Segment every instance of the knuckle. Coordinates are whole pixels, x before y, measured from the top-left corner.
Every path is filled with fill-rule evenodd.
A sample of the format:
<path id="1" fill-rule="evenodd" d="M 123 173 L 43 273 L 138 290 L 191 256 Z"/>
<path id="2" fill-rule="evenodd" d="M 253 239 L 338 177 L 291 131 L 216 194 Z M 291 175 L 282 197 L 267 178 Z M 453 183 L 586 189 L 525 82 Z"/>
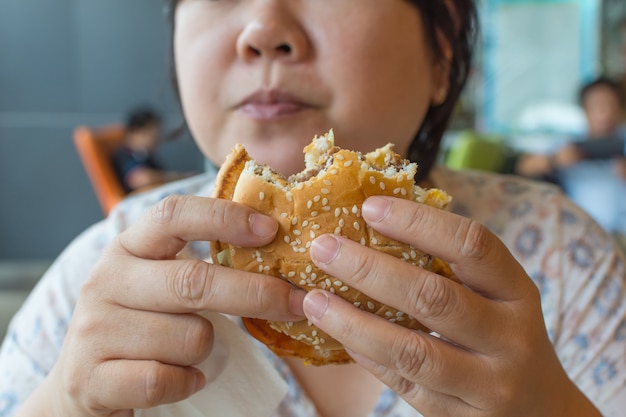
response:
<path id="1" fill-rule="evenodd" d="M 180 207 L 188 197 L 180 195 L 169 195 L 157 203 L 149 212 L 149 216 L 152 221 L 157 224 L 163 225 L 172 223 L 176 217 L 176 214 Z"/>
<path id="2" fill-rule="evenodd" d="M 145 398 L 145 402 L 148 408 L 156 406 L 164 403 L 167 395 L 167 386 L 164 382 L 166 378 L 165 369 L 158 362 L 154 361 L 147 366 L 145 377 L 145 390 L 144 394 Z"/>
<path id="3" fill-rule="evenodd" d="M 259 279 L 250 279 L 246 288 L 246 299 L 254 312 L 259 315 L 265 315 L 278 307 L 275 299 L 270 295 L 275 294 L 275 289 L 274 283 L 280 283 L 280 281 L 271 278 L 259 277 Z"/>
<path id="4" fill-rule="evenodd" d="M 185 362 L 186 367 L 199 363 L 209 353 L 212 347 L 213 339 L 213 326 L 209 321 L 197 315 L 193 315 L 193 319 L 187 327 L 183 343 L 183 352 L 186 357 Z"/>
<path id="5" fill-rule="evenodd" d="M 426 365 L 427 355 L 424 347 L 419 338 L 407 331 L 408 332 L 401 332 L 401 335 L 395 338 L 392 343 L 389 351 L 392 367 L 402 376 L 406 379 L 412 379 L 412 377 L 420 375 L 424 373 L 426 369 Z"/>
<path id="6" fill-rule="evenodd" d="M 377 257 L 373 256 L 356 256 L 353 258 L 356 262 L 356 266 L 351 276 L 354 283 L 358 285 L 366 282 L 368 277 L 372 274 L 374 274 L 377 269 L 377 263 L 376 261 Z"/>
<path id="7" fill-rule="evenodd" d="M 491 244 L 491 234 L 485 226 L 471 219 L 463 218 L 455 236 L 455 241 L 459 242 L 461 255 L 465 258 L 473 259 L 480 262 L 489 252 Z"/>
<path id="8" fill-rule="evenodd" d="M 223 200 L 214 200 L 213 203 L 212 209 L 207 212 L 207 222 L 212 228 L 221 229 L 228 227 L 238 226 L 242 222 L 237 222 L 233 223 L 232 219 L 229 214 L 229 207 L 233 207 L 229 203 Z"/>
<path id="9" fill-rule="evenodd" d="M 437 277 L 431 276 L 421 280 L 416 280 L 410 288 L 409 293 L 409 299 L 414 301 L 409 305 L 413 306 L 409 310 L 409 314 L 415 317 L 423 319 L 440 319 L 445 315 L 452 303 L 452 292 L 444 280 Z"/>
<path id="10" fill-rule="evenodd" d="M 210 303 L 215 276 L 215 269 L 209 263 L 197 260 L 188 260 L 179 262 L 171 274 L 168 274 L 168 280 L 170 291 L 177 299 L 183 305 L 195 308 Z"/>

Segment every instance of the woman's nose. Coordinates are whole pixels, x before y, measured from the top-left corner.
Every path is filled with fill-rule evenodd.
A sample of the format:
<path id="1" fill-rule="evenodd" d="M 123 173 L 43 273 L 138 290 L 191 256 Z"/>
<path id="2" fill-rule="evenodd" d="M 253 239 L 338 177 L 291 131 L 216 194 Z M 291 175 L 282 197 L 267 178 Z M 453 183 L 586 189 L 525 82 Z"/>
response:
<path id="1" fill-rule="evenodd" d="M 309 46 L 307 37 L 296 17 L 282 7 L 274 6 L 258 12 L 244 27 L 237 40 L 237 51 L 241 58 L 248 61 L 259 59 L 295 61 L 301 60 L 307 55 Z"/>

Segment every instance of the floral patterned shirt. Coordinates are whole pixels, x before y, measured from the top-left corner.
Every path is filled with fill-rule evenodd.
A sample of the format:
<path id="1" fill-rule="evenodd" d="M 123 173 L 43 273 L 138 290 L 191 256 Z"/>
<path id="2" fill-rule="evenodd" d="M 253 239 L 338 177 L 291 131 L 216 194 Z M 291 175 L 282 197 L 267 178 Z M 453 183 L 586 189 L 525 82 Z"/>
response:
<path id="1" fill-rule="evenodd" d="M 623 254 L 608 235 L 586 214 L 563 196 L 555 186 L 514 177 L 480 172 L 458 172 L 439 167 L 432 172 L 433 182 L 453 196 L 451 210 L 481 222 L 500 237 L 540 289 L 545 320 L 551 340 L 568 375 L 607 417 L 623 416 L 626 403 L 626 262 Z M 94 225 L 78 236 L 61 254 L 42 278 L 12 321 L 0 351 L 0 417 L 11 416 L 51 369 L 60 351 L 81 286 L 91 268 L 113 237 L 133 223 L 145 210 L 167 195 L 175 193 L 208 196 L 212 190 L 213 174 L 205 174 L 158 188 L 150 192 L 128 198 L 117 207 L 108 218 Z M 258 343 L 288 384 L 290 390 L 276 412 L 275 417 L 316 417 L 315 406 L 302 389 L 286 364 Z M 381 395 L 370 417 L 408 417 L 421 415 L 388 388 Z M 204 259 L 208 254 L 208 243 L 200 242 L 192 245 L 197 257 Z"/>

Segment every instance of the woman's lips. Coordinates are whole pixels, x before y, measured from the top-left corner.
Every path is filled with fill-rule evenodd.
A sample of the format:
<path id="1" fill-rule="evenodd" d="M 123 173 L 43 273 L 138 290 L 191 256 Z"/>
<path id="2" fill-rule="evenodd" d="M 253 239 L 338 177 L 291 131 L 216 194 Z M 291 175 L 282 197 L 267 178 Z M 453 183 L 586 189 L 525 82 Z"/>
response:
<path id="1" fill-rule="evenodd" d="M 253 102 L 248 102 L 239 107 L 240 111 L 249 116 L 256 119 L 271 119 L 295 114 L 307 108 L 307 106 L 294 102 L 275 102 L 271 103 Z"/>
<path id="2" fill-rule="evenodd" d="M 271 89 L 269 90 L 259 90 L 249 96 L 238 105 L 238 110 L 244 114 L 255 119 L 262 120 L 268 120 L 293 115 L 311 107 L 295 96 L 286 92 Z"/>

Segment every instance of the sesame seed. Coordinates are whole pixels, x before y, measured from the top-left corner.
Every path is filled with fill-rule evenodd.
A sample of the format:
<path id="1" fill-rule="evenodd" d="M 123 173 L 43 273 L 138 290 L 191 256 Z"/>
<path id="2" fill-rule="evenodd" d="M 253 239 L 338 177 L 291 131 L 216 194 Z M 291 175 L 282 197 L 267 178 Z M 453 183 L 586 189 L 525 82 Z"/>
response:
<path id="1" fill-rule="evenodd" d="M 302 227 L 307 227 L 309 223 L 309 222 L 308 220 L 304 220 L 302 224 Z"/>
<path id="2" fill-rule="evenodd" d="M 333 285 L 337 286 L 341 286 L 343 285 L 342 281 L 339 280 L 335 280 L 333 283 Z"/>
<path id="3" fill-rule="evenodd" d="M 342 211 L 345 215 L 349 215 L 350 212 L 349 211 L 345 206 L 344 208 L 343 206 Z"/>
<path id="4" fill-rule="evenodd" d="M 403 252 L 402 255 L 405 260 L 409 260 L 410 258 L 410 257 L 409 253 L 405 252 Z"/>
<path id="5" fill-rule="evenodd" d="M 264 260 L 260 257 L 257 257 L 256 260 L 257 263 L 262 263 L 263 261 Z"/>
<path id="6" fill-rule="evenodd" d="M 323 206 L 327 206 L 329 201 L 328 202 L 328 198 L 323 198 L 322 203 Z"/>
<path id="7" fill-rule="evenodd" d="M 400 175 L 396 178 L 397 182 L 402 182 L 404 180 L 404 176 L 402 175 Z"/>
<path id="8" fill-rule="evenodd" d="M 365 237 L 362 237 L 360 240 L 360 244 L 364 246 L 366 245 L 366 241 Z"/>
<path id="9" fill-rule="evenodd" d="M 320 288 L 324 290 L 326 289 L 326 283 L 327 282 L 323 281 L 321 282 L 320 283 Z"/>
<path id="10" fill-rule="evenodd" d="M 268 272 L 270 270 L 270 266 L 266 265 L 263 267 L 263 271 L 266 272 Z"/>
<path id="11" fill-rule="evenodd" d="M 374 310 L 375 306 L 373 302 L 369 301 L 368 300 L 367 305 L 368 309 L 373 310 Z"/>
<path id="12" fill-rule="evenodd" d="M 293 278 L 296 274 L 296 272 L 294 271 L 290 271 L 287 275 L 288 277 Z"/>
<path id="13" fill-rule="evenodd" d="M 314 224 L 310 227 L 314 230 L 318 230 L 322 227 L 318 224 Z"/>
<path id="14" fill-rule="evenodd" d="M 358 231 L 360 230 L 360 225 L 359 223 L 355 221 L 353 224 L 354 229 Z"/>
<path id="15" fill-rule="evenodd" d="M 377 245 L 378 243 L 378 241 L 376 237 L 372 237 L 371 240 L 371 244 L 373 245 Z"/>
<path id="16" fill-rule="evenodd" d="M 265 196 L 264 192 L 261 191 L 259 194 L 259 198 L 261 201 L 264 200 Z"/>
<path id="17" fill-rule="evenodd" d="M 335 169 L 331 169 L 329 172 L 331 173 L 329 174 L 335 175 L 339 172 Z"/>
<path id="18" fill-rule="evenodd" d="M 370 176 L 369 179 L 371 183 L 371 184 L 375 184 L 376 182 L 376 180 L 374 176 Z"/>
<path id="19" fill-rule="evenodd" d="M 355 302 L 354 301 L 353 305 L 358 308 L 361 306 L 361 302 L 357 302 L 359 301 Z"/>
<path id="20" fill-rule="evenodd" d="M 317 211 L 313 211 L 310 213 L 312 217 L 316 217 L 318 214 L 318 212 Z"/>
<path id="21" fill-rule="evenodd" d="M 300 272 L 300 274 L 299 274 L 302 279 L 306 280 L 307 276 L 308 275 L 304 272 Z"/>
<path id="22" fill-rule="evenodd" d="M 306 241 L 305 248 L 308 249 L 311 247 L 311 243 L 309 240 L 307 243 Z"/>
<path id="23" fill-rule="evenodd" d="M 298 217 L 293 217 L 291 221 L 292 225 L 294 225 L 294 226 L 298 224 Z"/>
<path id="24" fill-rule="evenodd" d="M 259 265 L 259 269 L 258 267 L 259 272 L 263 272 L 263 265 Z"/>
<path id="25" fill-rule="evenodd" d="M 404 188 L 402 188 L 400 192 L 401 192 L 401 195 L 406 196 L 407 192 L 408 191 Z"/>
<path id="26" fill-rule="evenodd" d="M 294 229 L 292 232 L 294 235 L 299 236 L 301 235 L 301 231 L 297 229 Z"/>
<path id="27" fill-rule="evenodd" d="M 311 279 L 314 280 L 317 278 L 317 274 L 316 273 L 312 273 L 311 275 Z"/>
<path id="28" fill-rule="evenodd" d="M 337 293 L 336 292 L 335 288 L 333 287 L 331 287 L 329 291 L 333 294 Z"/>
<path id="29" fill-rule="evenodd" d="M 307 267 L 305 269 L 306 273 L 309 274 L 312 272 L 312 267 L 311 265 L 307 265 Z"/>
<path id="30" fill-rule="evenodd" d="M 337 235 L 339 235 L 341 233 L 341 229 L 340 227 L 336 227 L 334 230 L 334 234 Z"/>
<path id="31" fill-rule="evenodd" d="M 290 202 L 294 201 L 293 200 L 292 194 L 289 190 L 286 194 L 286 199 Z"/>
<path id="32" fill-rule="evenodd" d="M 393 194 L 396 195 L 399 193 L 400 193 L 401 189 L 402 188 L 398 187 L 393 190 Z"/>
<path id="33" fill-rule="evenodd" d="M 344 164 L 344 167 L 350 167 L 352 165 L 353 161 L 349 160 L 350 161 L 346 161 Z"/>
<path id="34" fill-rule="evenodd" d="M 316 335 L 318 334 L 316 330 L 313 330 L 311 333 L 312 336 L 314 337 L 318 336 Z"/>
<path id="35" fill-rule="evenodd" d="M 299 253 L 299 248 L 298 248 L 294 245 L 293 244 L 292 249 L 295 253 Z"/>
<path id="36" fill-rule="evenodd" d="M 327 188 L 322 188 L 320 191 L 324 194 L 329 194 L 330 192 L 331 191 Z"/>
<path id="37" fill-rule="evenodd" d="M 331 209 L 331 207 L 329 206 L 323 206 L 322 209 L 324 212 L 329 212 Z"/>
<path id="38" fill-rule="evenodd" d="M 289 244 L 293 247 L 294 247 L 298 245 L 297 241 L 293 241 Z"/>
<path id="39" fill-rule="evenodd" d="M 345 159 L 343 155 L 341 154 L 335 154 L 335 158 L 339 160 L 343 160 Z"/>
<path id="40" fill-rule="evenodd" d="M 331 186 L 332 184 L 332 182 L 330 180 L 326 179 L 322 181 L 325 183 L 324 184 L 328 186 Z"/>
<path id="41" fill-rule="evenodd" d="M 310 232 L 309 234 L 311 239 L 314 239 L 316 236 L 315 232 L 311 231 Z"/>
<path id="42" fill-rule="evenodd" d="M 316 195 L 313 199 L 313 201 L 317 203 L 318 202 L 320 201 L 321 197 L 320 195 Z"/>
<path id="43" fill-rule="evenodd" d="M 357 214 L 359 210 L 357 206 L 355 205 L 354 204 L 351 210 L 353 214 Z"/>
<path id="44" fill-rule="evenodd" d="M 385 190 L 386 186 L 384 182 L 381 181 L 379 184 L 379 186 L 381 190 Z"/>
<path id="45" fill-rule="evenodd" d="M 306 182 L 305 180 L 305 185 L 308 187 L 312 186 L 312 182 L 308 180 Z"/>
<path id="46" fill-rule="evenodd" d="M 347 292 L 349 289 L 349 287 L 347 286 L 343 286 L 338 290 L 341 292 Z"/>
<path id="47" fill-rule="evenodd" d="M 340 219 L 338 225 L 339 223 L 339 227 L 344 227 L 345 223 L 345 221 L 342 217 L 342 219 Z"/>
<path id="48" fill-rule="evenodd" d="M 341 213 L 341 209 L 340 208 L 336 208 L 335 211 L 335 217 L 339 217 Z"/>
<path id="49" fill-rule="evenodd" d="M 290 237 L 287 235 L 285 235 L 284 238 L 285 243 L 289 244 L 290 242 Z"/>
<path id="50" fill-rule="evenodd" d="M 331 287 L 332 285 L 331 281 L 328 277 L 327 279 L 326 277 L 325 282 L 328 287 Z"/>
<path id="51" fill-rule="evenodd" d="M 306 252 L 306 248 L 299 248 L 298 252 L 300 253 L 304 253 Z"/>
<path id="52" fill-rule="evenodd" d="M 313 202 L 310 200 L 308 200 L 307 205 L 307 209 L 311 209 Z"/>

